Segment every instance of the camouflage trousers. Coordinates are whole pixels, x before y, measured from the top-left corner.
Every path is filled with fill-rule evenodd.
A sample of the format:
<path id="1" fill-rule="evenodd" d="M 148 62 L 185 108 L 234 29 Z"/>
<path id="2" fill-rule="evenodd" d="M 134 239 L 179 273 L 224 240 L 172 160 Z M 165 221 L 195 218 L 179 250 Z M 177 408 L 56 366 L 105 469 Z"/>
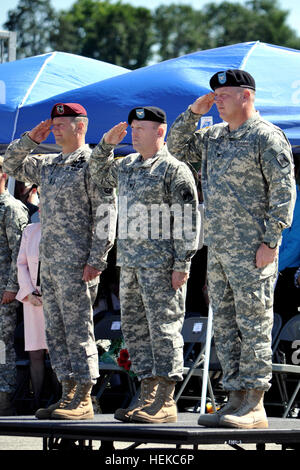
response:
<path id="1" fill-rule="evenodd" d="M 122 330 L 132 363 L 132 369 L 140 379 L 156 376 L 168 377 L 176 382 L 182 380 L 183 364 L 183 339 L 181 333 L 185 311 L 186 286 L 175 291 L 172 287 L 171 282 L 172 271 L 144 268 L 129 268 L 121 267 L 120 294 Z"/>
<path id="2" fill-rule="evenodd" d="M 96 383 L 99 376 L 98 351 L 95 343 L 92 306 L 96 296 L 98 284 L 90 287 L 82 280 L 83 268 L 71 266 L 51 266 L 42 262 L 41 271 L 41 280 L 46 333 L 46 337 L 51 364 L 60 382 L 69 378 L 74 378 L 77 383 Z"/>
<path id="3" fill-rule="evenodd" d="M 271 335 L 273 323 L 273 296 L 276 274 L 271 275 L 265 278 L 260 278 L 259 270 L 256 270 L 256 280 L 255 275 L 254 260 L 247 278 L 242 278 L 239 274 L 239 264 L 236 265 L 236 272 L 232 272 L 232 266 L 228 265 L 226 256 L 209 249 L 208 264 L 208 278 L 209 296 L 214 316 L 214 336 L 217 354 L 223 371 L 223 386 L 227 390 L 257 389 L 267 391 L 270 387 L 270 382 L 272 375 L 272 362 Z M 240 265 L 244 261 L 240 260 Z"/>
<path id="4" fill-rule="evenodd" d="M 16 381 L 16 357 L 14 345 L 14 335 L 16 326 L 18 302 L 14 301 L 9 304 L 0 305 L 0 391 L 11 393 L 15 391 Z M 3 291 L 0 291 L 0 297 L 2 298 Z"/>

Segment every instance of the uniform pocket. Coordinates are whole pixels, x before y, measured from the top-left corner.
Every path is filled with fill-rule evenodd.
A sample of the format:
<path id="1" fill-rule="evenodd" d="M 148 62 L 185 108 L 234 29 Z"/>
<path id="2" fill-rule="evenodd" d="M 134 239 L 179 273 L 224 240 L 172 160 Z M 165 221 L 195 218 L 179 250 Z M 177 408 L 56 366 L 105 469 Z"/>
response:
<path id="1" fill-rule="evenodd" d="M 273 306 L 274 284 L 274 280 L 273 276 L 267 278 L 260 281 L 256 286 L 252 293 L 252 296 L 255 303 L 259 306 L 261 305 L 262 309 L 262 313 L 265 313 L 265 311 L 272 308 Z"/>

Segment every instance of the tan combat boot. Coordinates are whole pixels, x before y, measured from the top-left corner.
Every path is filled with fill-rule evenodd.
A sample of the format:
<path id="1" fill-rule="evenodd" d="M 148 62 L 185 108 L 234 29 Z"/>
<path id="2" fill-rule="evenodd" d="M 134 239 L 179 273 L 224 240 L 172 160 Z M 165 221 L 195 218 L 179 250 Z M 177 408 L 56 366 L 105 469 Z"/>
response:
<path id="1" fill-rule="evenodd" d="M 155 398 L 152 404 L 148 405 L 132 414 L 132 422 L 157 423 L 162 423 L 177 422 L 177 409 L 176 404 L 173 397 L 175 389 L 176 382 L 163 377 L 158 377 L 158 386 Z"/>
<path id="2" fill-rule="evenodd" d="M 198 419 L 198 424 L 203 426 L 210 427 L 220 427 L 220 418 L 224 415 L 231 414 L 237 411 L 237 410 L 241 405 L 243 401 L 246 392 L 241 390 L 238 391 L 230 391 L 228 400 L 226 404 L 214 413 L 210 414 L 209 413 L 205 414 L 201 414 Z"/>
<path id="3" fill-rule="evenodd" d="M 244 428 L 248 429 L 257 428 L 268 428 L 268 422 L 266 414 L 263 403 L 264 391 L 260 390 L 253 389 L 247 391 L 243 402 L 240 408 L 233 414 L 229 414 L 223 415 L 220 419 L 220 426 L 238 428 Z"/>
<path id="4" fill-rule="evenodd" d="M 66 407 L 72 400 L 74 396 L 76 388 L 76 384 L 74 380 L 70 379 L 62 382 L 62 395 L 59 401 L 51 405 L 47 408 L 41 408 L 37 410 L 35 414 L 36 418 L 41 419 L 50 419 L 53 411 L 56 409 L 60 409 Z"/>
<path id="5" fill-rule="evenodd" d="M 152 377 L 150 378 L 142 379 L 141 384 L 141 393 L 138 401 L 134 404 L 125 409 L 120 408 L 115 411 L 114 418 L 121 421 L 126 422 L 131 421 L 132 414 L 137 411 L 144 407 L 153 403 L 156 394 L 158 383 L 158 377 Z"/>
<path id="6" fill-rule="evenodd" d="M 93 419 L 94 415 L 93 405 L 91 398 L 91 391 L 93 386 L 91 383 L 83 384 L 78 383 L 75 394 L 72 401 L 65 407 L 57 409 L 52 412 L 51 418 L 54 419 L 79 420 Z"/>

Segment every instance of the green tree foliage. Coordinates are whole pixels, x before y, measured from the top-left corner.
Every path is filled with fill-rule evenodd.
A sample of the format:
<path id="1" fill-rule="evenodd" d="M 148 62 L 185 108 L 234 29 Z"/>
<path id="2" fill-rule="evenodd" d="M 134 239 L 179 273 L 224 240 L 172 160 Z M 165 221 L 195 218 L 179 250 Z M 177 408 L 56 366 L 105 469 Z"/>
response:
<path id="1" fill-rule="evenodd" d="M 4 26 L 8 30 L 18 31 L 17 57 L 31 56 L 51 50 L 58 50 L 86 56 L 132 69 L 147 65 L 152 61 L 162 61 L 199 50 L 250 41 L 259 41 L 291 48 L 300 49 L 300 38 L 287 24 L 288 11 L 283 10 L 279 7 L 278 0 L 249 0 L 244 3 L 223 1 L 220 5 L 212 2 L 196 10 L 189 6 L 176 4 L 162 5 L 153 11 L 145 7 L 135 7 L 120 0 L 76 0 L 69 10 L 55 13 L 51 5 L 51 0 L 19 0 L 18 8 L 9 11 L 8 19 Z"/>
<path id="2" fill-rule="evenodd" d="M 119 2 L 113 4 L 108 0 L 103 1 L 89 0 L 77 0 L 69 11 L 61 13 L 58 28 L 51 38 L 54 49 L 67 51 L 82 55 L 129 68 L 136 68 L 146 65 L 152 54 L 151 48 L 153 43 L 152 22 L 152 16 L 150 10 L 142 7 L 138 8 Z"/>
<path id="3" fill-rule="evenodd" d="M 171 4 L 168 6 L 161 6 L 156 9 L 153 14 L 155 35 L 157 42 L 157 52 L 160 58 L 165 60 L 183 55 L 200 49 L 209 48 L 208 37 L 208 33 L 206 25 L 206 19 L 202 12 L 189 6 Z"/>
<path id="4" fill-rule="evenodd" d="M 48 0 L 20 0 L 15 10 L 9 10 L 8 14 L 8 18 L 5 24 L 3 25 L 5 30 L 17 32 L 17 58 L 21 58 L 40 54 L 51 50 L 50 37 L 50 32 L 56 20 L 56 15 L 55 11 L 51 6 Z"/>
<path id="5" fill-rule="evenodd" d="M 218 47 L 237 43 L 257 40 L 271 44 L 300 49 L 300 41 L 295 32 L 285 23 L 289 12 L 280 9 L 277 0 L 250 0 L 243 5 L 236 3 L 223 2 L 218 5 L 211 3 L 205 6 L 203 13 L 206 19 L 209 30 L 210 41 L 211 47 Z"/>

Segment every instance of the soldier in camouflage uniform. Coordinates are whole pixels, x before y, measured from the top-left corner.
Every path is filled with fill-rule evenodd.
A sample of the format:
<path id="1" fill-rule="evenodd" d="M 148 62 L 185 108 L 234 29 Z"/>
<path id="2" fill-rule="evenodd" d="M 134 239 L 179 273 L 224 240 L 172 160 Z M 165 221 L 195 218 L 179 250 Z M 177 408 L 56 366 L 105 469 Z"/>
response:
<path id="1" fill-rule="evenodd" d="M 170 151 L 180 159 L 201 162 L 202 184 L 205 208 L 204 227 L 206 242 L 209 247 L 208 274 L 210 299 L 214 313 L 214 335 L 217 351 L 223 370 L 223 386 L 229 393 L 229 400 L 224 408 L 212 415 L 200 415 L 198 423 L 205 426 L 254 427 L 267 427 L 268 423 L 263 404 L 264 392 L 269 389 L 272 373 L 271 362 L 271 336 L 273 317 L 273 292 L 277 270 L 278 247 L 283 229 L 291 224 L 295 197 L 295 186 L 291 148 L 283 132 L 277 127 L 261 118 L 254 106 L 255 94 L 255 81 L 251 75 L 241 69 L 218 72 L 209 81 L 214 92 L 199 98 L 182 114 L 177 118 L 171 127 L 167 142 Z M 224 122 L 196 132 L 199 117 L 209 111 L 214 101 Z"/>
<path id="2" fill-rule="evenodd" d="M 97 224 L 102 222 L 103 215 L 98 216 L 97 211 L 101 204 L 110 204 L 111 210 L 115 209 L 115 195 L 113 190 L 102 185 L 99 189 L 91 179 L 88 164 L 91 149 L 85 144 L 85 136 L 87 128 L 87 117 L 85 109 L 77 103 L 58 104 L 53 107 L 50 119 L 39 124 L 32 130 L 10 144 L 4 157 L 4 165 L 6 172 L 19 180 L 32 182 L 41 187 L 41 241 L 40 246 L 41 268 L 41 281 L 46 329 L 46 336 L 51 363 L 62 386 L 62 396 L 60 401 L 45 409 L 36 410 L 36 418 L 87 419 L 93 417 L 93 411 L 90 394 L 99 374 L 97 349 L 94 338 L 92 305 L 95 298 L 100 274 L 106 267 L 106 257 L 109 250 L 113 245 L 113 230 L 97 234 Z M 51 128 L 57 142 L 62 148 L 62 154 L 30 155 L 39 143 L 46 139 L 50 132 Z"/>
<path id="3" fill-rule="evenodd" d="M 118 264 L 121 268 L 120 293 L 122 330 L 132 363 L 132 367 L 141 381 L 141 395 L 137 404 L 129 408 L 116 410 L 115 418 L 122 421 L 134 421 L 152 423 L 177 421 L 177 411 L 173 396 L 176 382 L 182 380 L 183 364 L 183 342 L 181 331 L 184 318 L 186 285 L 192 257 L 198 247 L 199 225 L 199 218 L 196 187 L 192 173 L 186 164 L 180 162 L 170 155 L 164 142 L 166 131 L 166 117 L 164 111 L 155 107 L 134 108 L 129 114 L 128 122 L 132 129 L 133 147 L 140 153 L 133 153 L 122 159 L 114 159 L 114 148 L 124 137 L 126 133 L 127 123 L 120 123 L 107 132 L 99 144 L 93 151 L 90 161 L 90 170 L 92 176 L 99 185 L 104 180 L 113 187 L 118 187 L 119 203 L 118 248 Z M 175 227 L 178 222 L 181 227 L 184 220 L 184 211 L 189 208 L 191 212 L 190 224 L 183 233 L 176 232 Z M 158 208 L 165 210 L 165 219 L 157 226 Z M 176 211 L 173 215 L 170 207 Z"/>
<path id="4" fill-rule="evenodd" d="M 14 413 L 11 401 L 12 395 L 15 390 L 16 380 L 16 372 L 14 342 L 14 333 L 16 325 L 16 316 L 18 303 L 15 299 L 18 290 L 17 271 L 17 267 L 16 263 L 20 245 L 23 230 L 27 225 L 29 216 L 27 208 L 18 200 L 8 193 L 6 187 L 7 175 L 2 171 L 3 157 L 0 157 L 0 415 L 8 415 Z"/>

